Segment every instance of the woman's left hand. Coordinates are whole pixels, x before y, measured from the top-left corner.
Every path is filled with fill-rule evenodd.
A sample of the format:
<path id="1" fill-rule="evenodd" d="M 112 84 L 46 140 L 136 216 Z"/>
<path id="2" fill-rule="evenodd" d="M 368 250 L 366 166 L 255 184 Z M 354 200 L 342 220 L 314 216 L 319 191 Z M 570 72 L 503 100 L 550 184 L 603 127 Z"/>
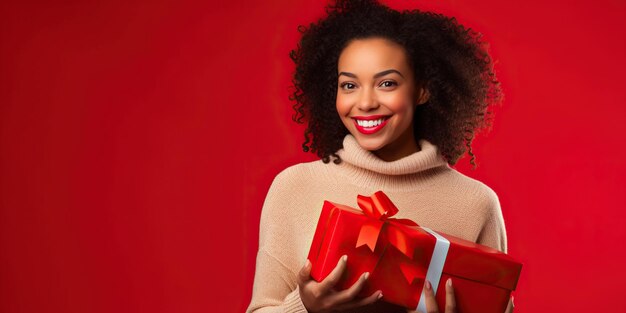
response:
<path id="1" fill-rule="evenodd" d="M 427 312 L 416 311 L 412 310 L 407 310 L 407 313 L 440 313 L 438 307 L 432 286 L 429 281 L 426 281 L 424 291 L 426 308 Z M 452 282 L 450 278 L 446 282 L 445 286 L 446 294 L 445 298 L 446 300 L 445 309 L 444 313 L 456 313 L 456 304 L 454 294 L 454 290 L 452 286 Z"/>
<path id="2" fill-rule="evenodd" d="M 425 292 L 424 290 L 426 308 L 427 312 L 423 312 L 411 310 L 407 310 L 407 313 L 439 313 L 439 311 L 435 296 L 431 285 L 429 281 L 426 281 L 425 286 Z M 445 287 L 446 291 L 446 295 L 445 297 L 446 301 L 445 308 L 445 313 L 456 313 L 456 303 L 451 279 L 449 278 L 446 282 Z M 511 298 L 507 307 L 504 313 L 513 313 L 513 299 Z"/>

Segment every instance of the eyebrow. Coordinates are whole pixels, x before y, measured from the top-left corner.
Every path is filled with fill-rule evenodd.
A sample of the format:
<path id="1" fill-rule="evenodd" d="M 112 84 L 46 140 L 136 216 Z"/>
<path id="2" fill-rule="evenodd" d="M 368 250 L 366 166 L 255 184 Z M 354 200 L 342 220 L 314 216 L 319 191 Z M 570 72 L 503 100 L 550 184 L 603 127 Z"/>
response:
<path id="1" fill-rule="evenodd" d="M 384 76 L 391 73 L 396 73 L 402 77 L 404 78 L 404 76 L 398 71 L 394 69 L 390 69 L 378 73 L 373 76 L 374 79 L 377 78 Z M 341 72 L 337 75 L 339 76 L 343 75 L 346 76 L 357 79 L 356 78 L 358 77 L 354 74 L 349 72 Z"/>

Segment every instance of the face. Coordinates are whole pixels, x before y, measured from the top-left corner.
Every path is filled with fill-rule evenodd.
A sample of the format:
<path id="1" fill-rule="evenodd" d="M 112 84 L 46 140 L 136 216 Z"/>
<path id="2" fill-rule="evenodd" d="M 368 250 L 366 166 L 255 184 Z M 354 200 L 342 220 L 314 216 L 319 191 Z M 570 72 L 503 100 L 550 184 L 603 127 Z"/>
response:
<path id="1" fill-rule="evenodd" d="M 382 159 L 388 161 L 396 160 L 412 153 L 418 151 L 413 132 L 413 116 L 416 106 L 426 102 L 428 95 L 424 89 L 418 86 L 405 51 L 402 46 L 386 39 L 378 38 L 357 39 L 348 44 L 345 49 L 341 52 L 338 63 L 338 88 L 336 104 L 337 111 L 343 123 L 349 131 L 356 139 L 360 146 L 367 150 L 372 151 Z"/>

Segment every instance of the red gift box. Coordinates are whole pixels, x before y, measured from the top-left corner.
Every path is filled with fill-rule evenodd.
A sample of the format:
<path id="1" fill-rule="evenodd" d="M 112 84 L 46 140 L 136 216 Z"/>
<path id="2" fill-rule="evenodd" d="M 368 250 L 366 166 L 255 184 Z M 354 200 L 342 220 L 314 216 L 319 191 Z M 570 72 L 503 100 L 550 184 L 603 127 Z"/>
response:
<path id="1" fill-rule="evenodd" d="M 522 265 L 506 254 L 492 248 L 449 235 L 435 232 L 406 219 L 389 218 L 399 211 L 385 194 L 380 191 L 370 197 L 358 196 L 359 210 L 325 200 L 308 257 L 312 264 L 311 276 L 317 281 L 321 281 L 334 269 L 342 255 L 348 255 L 347 269 L 335 289 L 343 290 L 355 283 L 364 272 L 370 272 L 369 279 L 359 296 L 367 296 L 380 289 L 385 301 L 413 309 L 419 308 L 423 311 L 422 291 L 426 278 L 430 281 L 435 291 L 439 309 L 445 308 L 445 281 L 452 277 L 458 313 L 503 313 L 508 303 L 511 291 L 515 289 L 521 270 Z"/>

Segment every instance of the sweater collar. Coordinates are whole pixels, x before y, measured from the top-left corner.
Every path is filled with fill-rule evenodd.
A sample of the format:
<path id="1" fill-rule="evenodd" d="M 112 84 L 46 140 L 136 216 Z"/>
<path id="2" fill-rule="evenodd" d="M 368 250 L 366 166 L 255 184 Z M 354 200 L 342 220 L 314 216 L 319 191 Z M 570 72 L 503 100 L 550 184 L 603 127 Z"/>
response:
<path id="1" fill-rule="evenodd" d="M 379 158 L 371 152 L 362 148 L 350 133 L 344 139 L 343 144 L 343 148 L 336 153 L 342 160 L 352 166 L 362 169 L 381 174 L 394 176 L 399 175 L 415 174 L 436 167 L 447 165 L 447 163 L 439 153 L 437 147 L 428 141 L 423 139 L 419 140 L 420 151 L 395 161 L 388 162 Z"/>

